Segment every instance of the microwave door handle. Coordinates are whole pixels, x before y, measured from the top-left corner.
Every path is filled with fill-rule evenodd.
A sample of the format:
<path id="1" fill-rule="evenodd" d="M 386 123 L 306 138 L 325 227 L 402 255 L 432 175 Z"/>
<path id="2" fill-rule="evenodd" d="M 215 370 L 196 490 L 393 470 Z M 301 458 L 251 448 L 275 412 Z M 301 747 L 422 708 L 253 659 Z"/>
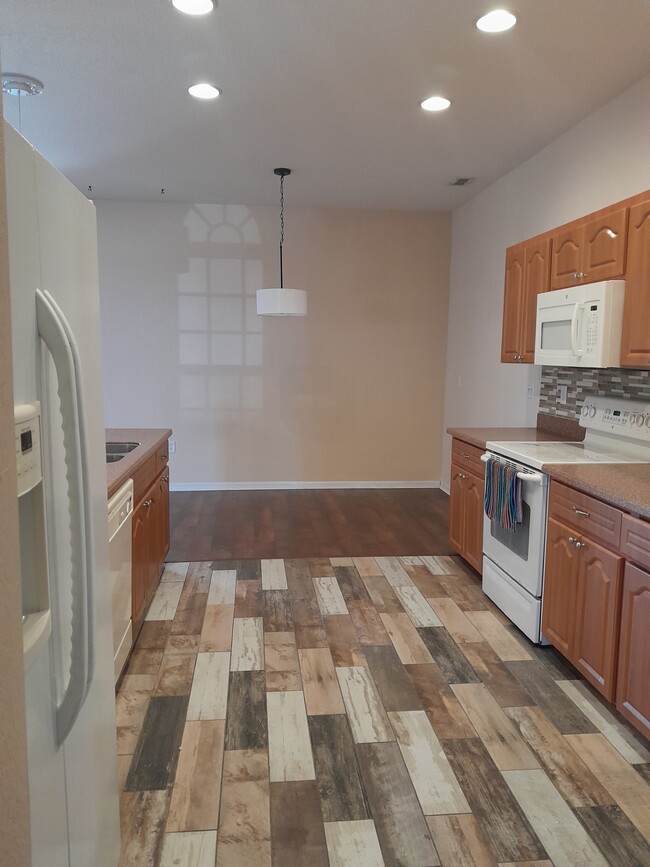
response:
<path id="1" fill-rule="evenodd" d="M 579 326 L 581 318 L 581 314 L 584 309 L 584 303 L 580 302 L 575 304 L 571 322 L 571 346 L 572 354 L 576 357 L 581 357 L 583 354 L 583 349 L 579 347 L 578 337 L 579 331 Z"/>

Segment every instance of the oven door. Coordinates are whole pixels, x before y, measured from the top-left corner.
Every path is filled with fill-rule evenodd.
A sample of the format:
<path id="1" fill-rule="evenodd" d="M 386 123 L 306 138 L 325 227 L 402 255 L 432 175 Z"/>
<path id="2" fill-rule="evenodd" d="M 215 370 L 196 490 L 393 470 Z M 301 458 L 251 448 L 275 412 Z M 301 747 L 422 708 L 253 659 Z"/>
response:
<path id="1" fill-rule="evenodd" d="M 514 531 L 506 530 L 484 515 L 483 553 L 528 593 L 537 598 L 541 597 L 545 550 L 548 477 L 544 474 L 489 452 L 481 457 L 485 461 L 491 456 L 518 469 L 522 482 L 523 520 Z"/>

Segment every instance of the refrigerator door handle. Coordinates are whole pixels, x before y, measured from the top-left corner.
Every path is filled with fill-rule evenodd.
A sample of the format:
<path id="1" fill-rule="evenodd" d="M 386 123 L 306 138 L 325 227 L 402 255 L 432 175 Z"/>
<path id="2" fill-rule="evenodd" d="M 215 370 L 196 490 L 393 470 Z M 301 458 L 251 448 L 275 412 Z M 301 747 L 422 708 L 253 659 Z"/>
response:
<path id="1" fill-rule="evenodd" d="M 62 698 L 56 709 L 56 732 L 58 744 L 62 744 L 71 730 L 84 702 L 88 683 L 88 658 L 87 587 L 84 573 L 87 563 L 81 435 L 77 394 L 76 372 L 72 348 L 60 319 L 46 294 L 36 289 L 36 318 L 38 331 L 53 358 L 58 382 L 58 392 L 61 408 L 70 522 L 71 561 L 71 650 L 69 681 Z"/>
<path id="2" fill-rule="evenodd" d="M 84 513 L 85 539 L 85 564 L 87 619 L 86 623 L 87 637 L 87 669 L 84 701 L 89 691 L 94 671 L 94 608 L 93 595 L 95 558 L 92 510 L 91 505 L 90 477 L 87 438 L 86 433 L 86 416 L 81 374 L 81 362 L 76 339 L 68 320 L 52 295 L 46 290 L 44 294 L 58 317 L 69 342 L 75 371 L 74 378 L 78 412 L 78 424 L 82 477 L 82 501 Z"/>

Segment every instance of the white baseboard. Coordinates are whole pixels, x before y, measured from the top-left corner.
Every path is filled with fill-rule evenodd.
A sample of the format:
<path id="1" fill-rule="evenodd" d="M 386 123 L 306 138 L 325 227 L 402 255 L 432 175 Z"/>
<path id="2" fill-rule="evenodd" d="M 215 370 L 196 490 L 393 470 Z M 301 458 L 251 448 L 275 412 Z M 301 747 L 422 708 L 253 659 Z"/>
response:
<path id="1" fill-rule="evenodd" d="M 204 483 L 200 482 L 186 483 L 171 483 L 170 491 L 229 491 L 262 490 L 295 490 L 356 489 L 363 489 L 440 488 L 440 480 L 430 481 L 346 481 L 324 482 L 260 482 Z"/>

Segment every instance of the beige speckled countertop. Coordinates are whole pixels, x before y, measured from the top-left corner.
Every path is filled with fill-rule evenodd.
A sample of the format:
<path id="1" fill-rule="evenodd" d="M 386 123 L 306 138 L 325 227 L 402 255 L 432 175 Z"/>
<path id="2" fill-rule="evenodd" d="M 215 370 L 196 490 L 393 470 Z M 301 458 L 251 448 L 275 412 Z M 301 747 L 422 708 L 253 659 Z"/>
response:
<path id="1" fill-rule="evenodd" d="M 545 441 L 549 442 L 560 441 L 565 441 L 571 437 L 563 437 L 531 427 L 527 428 L 507 428 L 448 428 L 447 432 L 452 436 L 479 448 L 484 448 L 487 441 L 515 442 L 528 442 Z"/>
<path id="2" fill-rule="evenodd" d="M 562 464 L 544 465 L 543 469 L 552 478 L 637 516 L 650 520 L 650 463 L 643 464 Z"/>
<path id="3" fill-rule="evenodd" d="M 172 429 L 105 429 L 106 442 L 137 442 L 141 444 L 119 461 L 106 464 L 107 478 L 107 494 L 109 499 L 146 459 L 168 440 L 172 433 Z"/>
<path id="4" fill-rule="evenodd" d="M 644 464 L 545 464 L 543 469 L 550 477 L 634 515 L 650 520 L 650 463 Z M 458 439 L 482 449 L 488 441 L 503 442 L 568 441 L 572 438 L 533 428 L 448 428 L 447 432 Z"/>

